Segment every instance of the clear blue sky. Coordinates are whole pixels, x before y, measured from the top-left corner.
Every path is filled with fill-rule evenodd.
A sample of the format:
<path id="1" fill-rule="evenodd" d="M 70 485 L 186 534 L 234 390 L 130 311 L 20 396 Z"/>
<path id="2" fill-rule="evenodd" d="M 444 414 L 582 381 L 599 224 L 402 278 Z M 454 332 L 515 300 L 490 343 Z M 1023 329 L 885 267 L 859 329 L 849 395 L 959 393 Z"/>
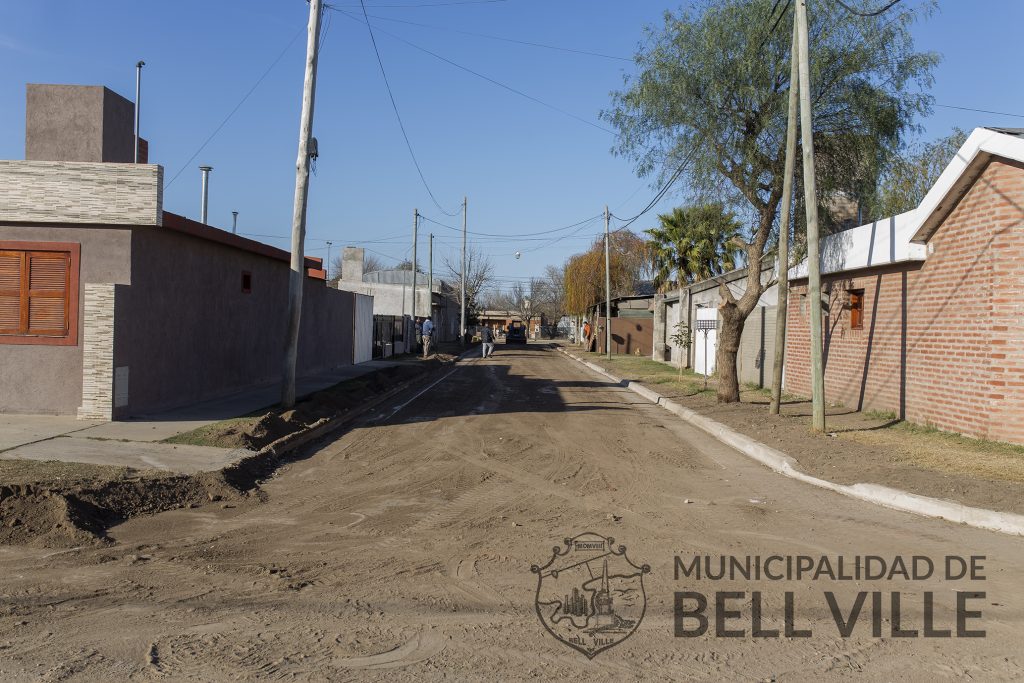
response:
<path id="1" fill-rule="evenodd" d="M 27 81 L 107 85 L 130 99 L 134 96 L 134 63 L 145 59 L 141 132 L 150 142 L 150 161 L 164 165 L 167 182 L 185 168 L 165 193 L 165 208 L 198 219 L 201 163 L 212 165 L 210 223 L 230 229 L 232 209 L 240 212 L 240 232 L 282 236 L 257 238 L 286 248 L 292 208 L 307 6 L 303 0 L 140 2 L 136 0 L 3 0 L 0 11 L 0 158 L 21 159 L 24 154 L 24 88 Z M 612 135 L 494 85 L 380 32 L 376 37 L 399 108 L 424 173 L 442 205 L 452 212 L 468 194 L 470 230 L 511 235 L 563 226 L 600 213 L 605 202 L 621 217 L 643 209 L 655 191 L 634 175 L 629 161 L 611 156 Z M 377 27 L 594 124 L 631 62 L 474 37 L 459 30 L 629 58 L 648 23 L 660 23 L 663 10 L 679 6 L 651 0 L 506 0 L 453 5 L 460 0 L 366 0 Z M 334 253 L 346 244 L 360 244 L 398 260 L 408 252 L 413 209 L 456 227 L 461 219 L 442 215 L 427 196 L 412 165 L 384 87 L 365 26 L 332 12 L 320 63 L 314 128 L 321 155 L 310 193 L 307 253 L 326 256 L 325 239 L 334 241 Z M 932 94 L 940 104 L 1024 114 L 1024 81 L 1019 50 L 1024 3 L 1019 0 L 942 0 L 938 14 L 913 28 L 918 48 L 944 53 Z M 502 284 L 534 274 L 584 248 L 602 227 L 597 221 L 574 236 L 549 246 L 537 240 L 477 238 L 480 249 L 492 255 Z M 939 108 L 923 123 L 926 139 L 980 125 L 1024 126 L 1024 119 Z M 427 232 L 436 233 L 435 272 L 442 272 L 441 257 L 457 250 L 458 233 L 424 222 L 420 250 L 425 262 Z M 188 160 L 284 49 L 284 55 L 222 130 L 192 162 Z M 347 11 L 359 12 L 357 0 L 334 0 Z M 654 213 L 633 226 L 639 230 L 653 224 Z M 672 206 L 671 195 L 659 208 Z"/>

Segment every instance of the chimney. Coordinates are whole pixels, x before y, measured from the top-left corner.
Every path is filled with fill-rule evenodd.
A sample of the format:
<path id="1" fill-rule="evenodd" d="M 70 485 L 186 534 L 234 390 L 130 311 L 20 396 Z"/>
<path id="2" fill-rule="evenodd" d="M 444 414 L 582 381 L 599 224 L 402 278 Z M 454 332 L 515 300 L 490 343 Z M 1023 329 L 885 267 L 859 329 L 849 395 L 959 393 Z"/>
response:
<path id="1" fill-rule="evenodd" d="M 364 248 L 346 247 L 343 249 L 341 279 L 345 281 L 353 282 L 362 282 L 364 271 Z"/>

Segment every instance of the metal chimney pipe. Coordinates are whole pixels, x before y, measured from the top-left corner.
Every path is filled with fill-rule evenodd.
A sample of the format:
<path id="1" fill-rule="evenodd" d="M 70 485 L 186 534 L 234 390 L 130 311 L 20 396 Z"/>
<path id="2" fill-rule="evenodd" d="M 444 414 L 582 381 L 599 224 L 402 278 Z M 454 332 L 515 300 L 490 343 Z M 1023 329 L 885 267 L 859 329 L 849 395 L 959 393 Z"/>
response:
<path id="1" fill-rule="evenodd" d="M 199 168 L 202 173 L 202 193 L 201 216 L 201 222 L 207 225 L 208 205 L 209 172 L 214 169 L 210 166 L 200 166 Z"/>
<path id="2" fill-rule="evenodd" d="M 239 213 L 238 211 L 232 211 L 233 220 L 232 231 L 233 233 L 237 233 L 237 220 Z"/>
<path id="3" fill-rule="evenodd" d="M 140 151 L 140 124 L 141 72 L 145 62 L 141 60 L 136 63 L 137 72 L 136 83 L 135 113 L 134 130 L 135 134 L 134 139 L 134 163 L 139 163 Z"/>

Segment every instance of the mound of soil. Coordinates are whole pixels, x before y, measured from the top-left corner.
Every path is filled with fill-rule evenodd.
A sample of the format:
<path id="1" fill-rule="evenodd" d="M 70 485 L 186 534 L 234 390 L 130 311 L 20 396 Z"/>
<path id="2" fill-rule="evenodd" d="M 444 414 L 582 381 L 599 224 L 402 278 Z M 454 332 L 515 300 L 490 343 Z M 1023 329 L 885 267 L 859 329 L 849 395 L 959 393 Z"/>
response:
<path id="1" fill-rule="evenodd" d="M 0 544 L 11 544 L 58 548 L 109 544 L 105 529 L 131 517 L 187 506 L 196 506 L 213 501 L 241 499 L 246 493 L 232 486 L 219 473 L 204 473 L 197 475 L 156 475 L 114 480 L 87 480 L 56 485 L 32 484 L 0 486 Z"/>
<path id="2" fill-rule="evenodd" d="M 410 362 L 382 369 L 366 375 L 342 382 L 328 389 L 316 393 L 297 403 L 293 409 L 287 410 L 274 409 L 249 418 L 226 421 L 201 428 L 201 444 L 228 448 L 244 448 L 257 451 L 288 435 L 311 426 L 324 419 L 335 419 L 396 387 L 453 361 L 455 357 L 447 354 L 437 354 L 431 358 L 418 362 Z"/>

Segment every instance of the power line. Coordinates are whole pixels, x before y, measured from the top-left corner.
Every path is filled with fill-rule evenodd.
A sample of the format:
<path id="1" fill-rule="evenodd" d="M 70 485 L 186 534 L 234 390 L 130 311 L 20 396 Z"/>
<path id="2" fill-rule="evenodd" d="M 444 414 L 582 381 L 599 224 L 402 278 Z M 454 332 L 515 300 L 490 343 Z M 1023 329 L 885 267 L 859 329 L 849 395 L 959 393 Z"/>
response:
<path id="1" fill-rule="evenodd" d="M 838 4 L 849 12 L 858 16 L 865 17 L 872 17 L 881 15 L 902 1 L 900 0 L 892 0 L 886 5 L 879 9 L 871 11 L 860 11 L 856 10 L 841 0 L 835 0 L 837 4 Z"/>
<path id="2" fill-rule="evenodd" d="M 378 15 L 369 15 L 370 18 L 375 19 L 425 28 L 450 31 L 466 35 L 499 41 L 565 52 L 628 62 L 632 63 L 633 59 L 619 56 L 546 44 L 463 30 L 451 27 L 434 25 Z"/>
<path id="3" fill-rule="evenodd" d="M 443 208 L 436 198 L 425 178 L 424 174 L 417 159 L 404 125 L 385 70 L 379 50 L 376 43 L 373 28 L 367 18 L 365 22 L 367 27 L 375 54 L 389 97 L 409 153 L 423 185 L 435 206 L 443 213 L 448 216 L 455 216 L 458 212 L 449 212 Z M 367 14 L 364 1 L 360 0 L 364 16 L 365 18 Z M 352 18 L 347 12 L 341 13 Z"/>
<path id="4" fill-rule="evenodd" d="M 1024 114 L 1019 114 L 980 109 L 936 103 L 934 106 L 951 109 L 990 114 L 1018 118 L 1024 118 Z"/>
<path id="5" fill-rule="evenodd" d="M 458 63 L 428 49 L 411 42 L 395 34 L 378 27 L 375 31 L 389 36 L 415 49 L 499 87 L 585 124 L 601 131 L 615 135 L 614 131 L 568 111 L 532 96 L 524 92 Z M 371 26 L 368 19 L 362 20 L 348 12 L 338 9 L 334 6 L 328 7 L 353 20 Z M 441 210 L 448 216 L 456 215 Z"/>
<path id="6" fill-rule="evenodd" d="M 391 4 L 373 5 L 374 8 L 401 8 L 412 9 L 416 8 L 479 4 L 491 4 L 501 2 L 505 2 L 508 0 L 454 0 L 446 2 L 423 3 L 417 4 Z M 334 7 L 359 7 L 359 5 L 334 5 Z"/>
<path id="7" fill-rule="evenodd" d="M 281 52 L 267 68 L 260 77 L 210 135 L 177 172 L 165 186 L 164 190 L 168 189 L 181 174 L 214 138 L 265 79 L 271 71 L 280 61 L 298 38 L 306 31 L 307 27 L 303 26 L 296 33 Z"/>
<path id="8" fill-rule="evenodd" d="M 596 215 L 582 220 L 569 225 L 557 228 L 527 233 L 510 234 L 506 233 L 491 233 L 467 231 L 468 234 L 488 237 L 507 238 L 522 238 L 548 234 L 570 229 L 600 217 L 600 215 Z M 457 228 L 437 221 L 421 214 L 421 218 L 435 224 L 455 231 L 462 232 L 461 228 Z"/>

